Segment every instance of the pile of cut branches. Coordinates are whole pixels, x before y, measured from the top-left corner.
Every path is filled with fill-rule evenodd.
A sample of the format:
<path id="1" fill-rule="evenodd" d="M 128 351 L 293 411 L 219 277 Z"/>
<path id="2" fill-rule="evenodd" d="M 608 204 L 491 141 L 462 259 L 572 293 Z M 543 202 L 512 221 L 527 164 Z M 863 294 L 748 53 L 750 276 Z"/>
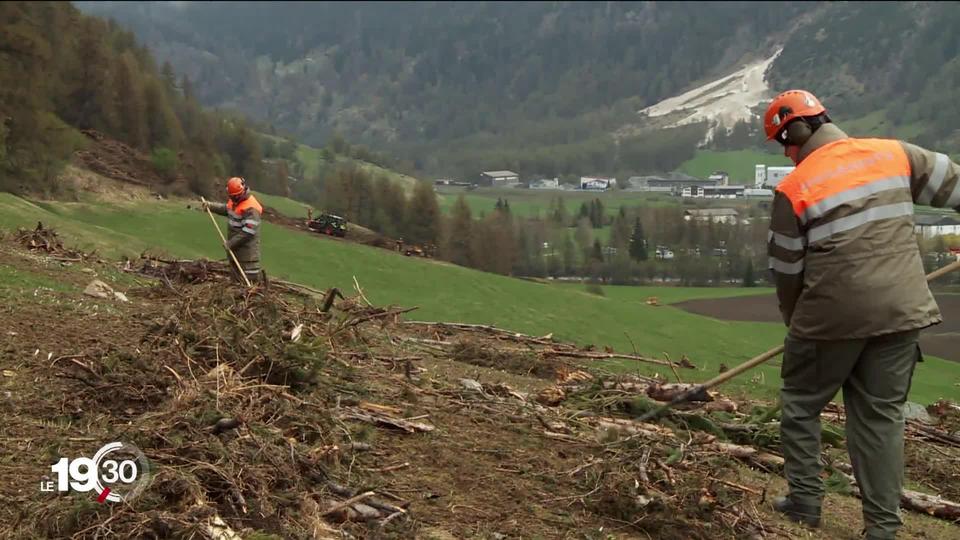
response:
<path id="1" fill-rule="evenodd" d="M 353 444 L 343 418 L 387 424 L 394 418 L 388 413 L 341 406 L 340 398 L 345 392 L 363 396 L 366 390 L 351 366 L 328 357 L 328 350 L 350 334 L 367 332 L 362 323 L 376 319 L 355 302 L 342 302 L 356 311 L 320 312 L 312 300 L 297 301 L 262 291 L 250 292 L 214 281 L 173 291 L 162 285 L 132 294 L 172 296 L 166 309 L 152 318 L 136 350 L 109 351 L 98 357 L 78 357 L 57 364 L 57 370 L 83 382 L 82 389 L 64 398 L 64 408 L 100 411 L 99 423 L 124 425 L 122 438 L 142 448 L 154 467 L 151 487 L 130 504 L 111 509 L 95 503 L 78 507 L 73 499 L 57 498 L 31 514 L 26 530 L 42 536 L 153 538 L 199 534 L 211 538 L 232 538 L 225 530 L 245 534 L 258 531 L 289 537 L 333 538 L 330 521 L 388 522 L 403 529 L 406 510 L 378 500 L 375 493 L 359 492 L 335 481 L 338 461 L 365 448 Z M 348 324 L 350 331 L 337 338 L 333 331 Z M 399 418 L 394 427 L 410 427 Z"/>
<path id="2" fill-rule="evenodd" d="M 59 260 L 80 261 L 91 257 L 94 253 L 86 254 L 78 250 L 65 248 L 59 236 L 55 230 L 43 226 L 42 222 L 38 222 L 36 227 L 32 230 L 19 228 L 15 234 L 14 238 L 17 243 L 31 251 L 44 253 Z"/>

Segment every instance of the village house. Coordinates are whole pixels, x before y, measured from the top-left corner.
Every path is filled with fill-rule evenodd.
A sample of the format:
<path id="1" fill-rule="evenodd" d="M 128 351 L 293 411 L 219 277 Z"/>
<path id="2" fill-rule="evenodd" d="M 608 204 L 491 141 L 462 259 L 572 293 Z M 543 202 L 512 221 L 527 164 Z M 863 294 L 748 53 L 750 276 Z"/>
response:
<path id="1" fill-rule="evenodd" d="M 729 208 L 711 208 L 709 209 L 689 209 L 684 211 L 684 219 L 688 221 L 692 220 L 701 221 L 711 221 L 715 223 L 721 223 L 734 224 L 737 222 L 739 215 L 735 209 Z"/>

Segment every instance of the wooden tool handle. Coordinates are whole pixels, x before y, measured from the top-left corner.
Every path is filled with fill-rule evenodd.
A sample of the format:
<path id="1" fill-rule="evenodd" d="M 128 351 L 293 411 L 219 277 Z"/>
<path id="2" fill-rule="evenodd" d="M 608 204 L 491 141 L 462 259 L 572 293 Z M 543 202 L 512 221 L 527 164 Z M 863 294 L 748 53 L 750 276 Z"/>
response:
<path id="1" fill-rule="evenodd" d="M 251 288 L 252 286 L 245 274 L 242 267 L 231 249 L 227 246 L 227 242 L 215 219 L 210 210 L 206 205 L 206 201 L 201 195 L 201 201 L 204 203 L 205 209 L 208 214 L 222 241 L 224 247 L 227 251 L 236 266 L 238 272 L 241 276 L 247 288 Z"/>

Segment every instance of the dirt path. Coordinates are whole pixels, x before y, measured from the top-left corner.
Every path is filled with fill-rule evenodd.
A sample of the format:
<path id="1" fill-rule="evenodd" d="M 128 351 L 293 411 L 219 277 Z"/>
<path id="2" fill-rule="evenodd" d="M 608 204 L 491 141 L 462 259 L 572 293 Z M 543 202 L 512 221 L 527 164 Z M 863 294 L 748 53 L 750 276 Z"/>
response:
<path id="1" fill-rule="evenodd" d="M 759 295 L 716 299 L 691 300 L 677 303 L 672 305 L 689 312 L 723 320 L 781 323 L 776 295 Z M 921 345 L 925 353 L 949 360 L 960 362 L 960 294 L 934 294 L 945 321 L 939 325 L 924 330 L 921 336 Z"/>

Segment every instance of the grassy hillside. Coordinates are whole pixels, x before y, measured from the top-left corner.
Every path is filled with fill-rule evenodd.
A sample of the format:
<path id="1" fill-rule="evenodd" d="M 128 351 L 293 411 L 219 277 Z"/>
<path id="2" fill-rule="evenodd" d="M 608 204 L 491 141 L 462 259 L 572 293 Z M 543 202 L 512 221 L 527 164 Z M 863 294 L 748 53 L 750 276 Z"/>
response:
<path id="1" fill-rule="evenodd" d="M 352 162 L 356 164 L 375 178 L 386 177 L 401 185 L 408 193 L 412 191 L 417 179 L 407 175 L 366 162 L 342 156 L 337 156 L 338 163 Z M 303 165 L 306 177 L 315 177 L 321 173 L 321 150 L 307 145 L 299 144 L 296 151 L 296 157 Z"/>
<path id="2" fill-rule="evenodd" d="M 771 154 L 756 150 L 716 151 L 698 150 L 694 158 L 684 163 L 679 167 L 679 171 L 701 178 L 705 178 L 715 171 L 726 171 L 730 176 L 731 183 L 752 185 L 755 177 L 755 165 L 760 163 L 770 166 L 791 165 L 789 159 L 782 155 Z"/>
<path id="3" fill-rule="evenodd" d="M 261 203 L 276 210 L 284 215 L 295 218 L 307 218 L 307 208 L 314 208 L 310 204 L 283 197 L 258 193 L 255 195 Z"/>
<path id="4" fill-rule="evenodd" d="M 439 262 L 404 257 L 394 253 L 318 236 L 294 232 L 265 223 L 262 237 L 265 268 L 271 275 L 321 288 L 336 286 L 349 291 L 356 276 L 372 303 L 418 306 L 411 318 L 493 324 L 537 335 L 553 333 L 557 338 L 630 351 L 634 342 L 640 353 L 658 356 L 667 351 L 674 359 L 685 353 L 700 369 L 682 372 L 684 380 L 704 380 L 715 375 L 721 362 L 733 365 L 781 343 L 784 334 L 782 325 L 717 321 L 667 306 L 651 307 L 642 302 L 651 294 L 672 301 L 696 293 L 676 290 L 609 288 L 607 296 L 599 297 L 577 287 L 535 283 L 484 273 Z M 187 210 L 183 202 L 150 202 L 147 215 L 143 204 L 34 203 L 0 192 L 0 227 L 34 226 L 38 220 L 58 229 L 69 242 L 112 256 L 135 256 L 146 249 L 182 257 L 220 258 L 224 255 L 207 216 L 194 210 Z M 912 398 L 925 403 L 957 392 L 954 385 L 960 383 L 960 364 L 931 359 L 918 368 Z M 751 384 L 749 375 L 729 386 L 726 390 L 773 396 L 777 387 L 777 367 L 771 364 L 756 371 L 763 378 Z M 607 364 L 620 369 L 637 369 L 635 362 Z M 709 294 L 741 293 L 732 288 Z"/>
<path id="5" fill-rule="evenodd" d="M 669 304 L 696 299 L 724 298 L 738 296 L 747 296 L 767 294 L 774 292 L 773 288 L 759 287 L 750 288 L 734 287 L 667 287 L 645 286 L 603 286 L 604 294 L 609 297 L 628 302 L 644 302 L 651 297 L 657 297 L 661 304 Z"/>

